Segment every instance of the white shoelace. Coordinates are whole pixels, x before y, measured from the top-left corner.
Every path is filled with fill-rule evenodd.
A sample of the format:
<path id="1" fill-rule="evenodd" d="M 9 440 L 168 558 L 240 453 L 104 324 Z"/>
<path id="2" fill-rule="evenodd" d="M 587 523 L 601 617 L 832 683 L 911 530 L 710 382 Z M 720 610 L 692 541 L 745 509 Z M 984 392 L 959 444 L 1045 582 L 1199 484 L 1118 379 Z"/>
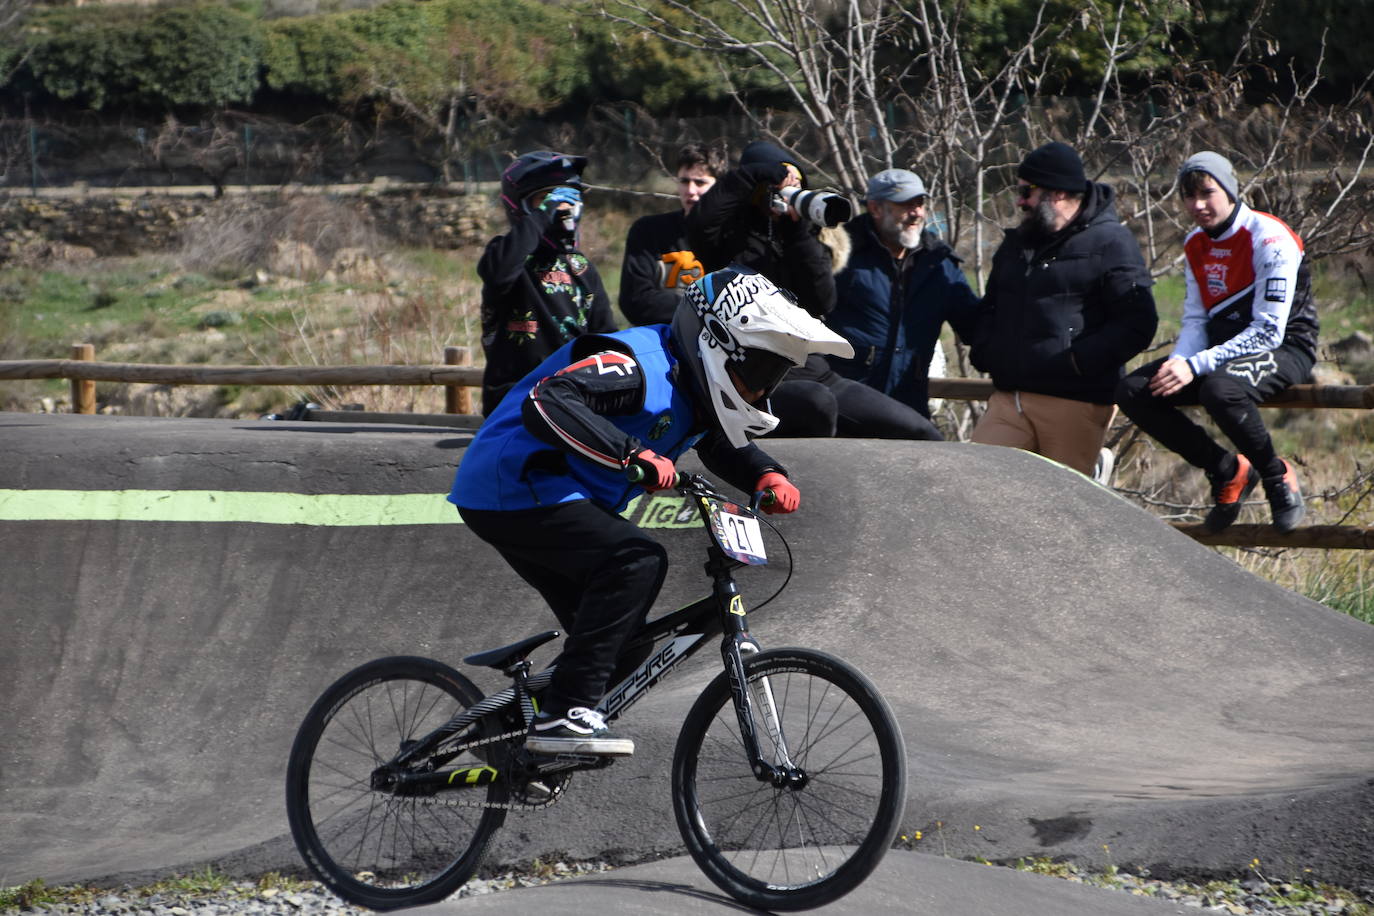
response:
<path id="1" fill-rule="evenodd" d="M 604 718 L 597 710 L 584 707 L 576 707 L 568 710 L 567 716 L 571 719 L 577 719 L 597 731 L 606 730 Z"/>

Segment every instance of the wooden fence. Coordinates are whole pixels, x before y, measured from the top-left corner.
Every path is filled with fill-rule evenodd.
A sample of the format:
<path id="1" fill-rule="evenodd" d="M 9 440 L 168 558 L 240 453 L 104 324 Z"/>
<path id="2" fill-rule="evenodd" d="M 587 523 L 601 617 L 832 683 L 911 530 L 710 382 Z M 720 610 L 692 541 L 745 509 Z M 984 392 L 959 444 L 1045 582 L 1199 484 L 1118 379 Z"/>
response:
<path id="1" fill-rule="evenodd" d="M 324 421 L 393 422 L 476 428 L 482 420 L 472 409 L 472 390 L 481 386 L 482 368 L 473 366 L 469 347 L 445 347 L 443 365 L 313 366 L 189 366 L 96 362 L 93 344 L 76 344 L 70 359 L 0 360 L 0 380 L 69 378 L 75 413 L 96 414 L 96 381 L 177 385 L 323 386 L 442 386 L 445 390 L 445 415 L 384 414 L 355 411 L 310 411 L 310 418 Z M 1220 534 L 1209 534 L 1196 524 L 1174 523 L 1175 528 L 1202 543 L 1218 546 L 1260 546 L 1341 549 L 1374 549 L 1374 528 L 1339 526 L 1307 526 L 1283 536 L 1267 525 L 1235 525 Z M 1374 386 L 1329 386 L 1308 384 L 1292 386 L 1260 406 L 1273 408 L 1374 409 Z M 931 397 L 958 400 L 986 400 L 993 390 L 989 379 L 932 378 L 929 385 Z"/>
<path id="2" fill-rule="evenodd" d="M 482 368 L 473 366 L 470 348 L 445 347 L 443 365 L 312 366 L 191 366 L 96 362 L 93 344 L 76 344 L 69 359 L 0 360 L 0 380 L 65 378 L 71 381 L 74 413 L 96 413 L 95 385 L 97 381 L 183 385 L 323 386 L 327 385 L 444 386 L 446 413 L 472 415 L 471 390 L 481 386 Z M 1329 386 L 1306 384 L 1292 386 L 1264 403 L 1263 407 L 1374 409 L 1374 386 Z M 931 397 L 960 400 L 986 400 L 992 391 L 990 379 L 931 378 L 929 385 Z"/>

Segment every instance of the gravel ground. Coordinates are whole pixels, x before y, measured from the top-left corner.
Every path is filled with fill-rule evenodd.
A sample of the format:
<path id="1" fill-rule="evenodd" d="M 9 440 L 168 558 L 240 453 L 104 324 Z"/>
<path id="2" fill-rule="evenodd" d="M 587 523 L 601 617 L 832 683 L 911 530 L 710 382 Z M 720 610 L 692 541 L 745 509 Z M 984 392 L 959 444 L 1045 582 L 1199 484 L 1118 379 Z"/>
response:
<path id="1" fill-rule="evenodd" d="M 153 888 L 96 891 L 78 900 L 59 894 L 65 902 L 42 903 L 26 908 L 7 907 L 3 913 L 49 913 L 61 916 L 93 916 L 97 914 L 147 914 L 151 916 L 298 916 L 308 913 L 366 916 L 372 912 L 346 904 L 316 883 L 287 881 L 275 877 L 255 882 L 226 882 L 215 890 L 184 891 Z M 1270 883 L 1256 867 L 1252 876 L 1240 880 L 1216 881 L 1203 885 L 1164 881 L 1118 872 L 1088 872 L 1070 864 L 1043 861 L 1031 864 L 1026 870 L 1113 891 L 1170 900 L 1202 912 L 1272 916 L 1374 916 L 1374 901 L 1341 889 Z M 612 869 L 607 863 L 580 863 L 571 865 L 560 862 L 467 883 L 455 896 L 460 897 L 497 893 L 511 888 L 537 885 Z"/>

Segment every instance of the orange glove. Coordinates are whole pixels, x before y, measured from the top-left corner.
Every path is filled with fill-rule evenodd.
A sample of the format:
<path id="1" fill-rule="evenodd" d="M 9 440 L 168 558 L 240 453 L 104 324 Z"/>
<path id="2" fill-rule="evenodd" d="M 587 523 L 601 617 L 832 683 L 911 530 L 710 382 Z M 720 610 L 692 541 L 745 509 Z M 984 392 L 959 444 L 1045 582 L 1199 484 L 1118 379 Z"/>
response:
<path id="1" fill-rule="evenodd" d="M 673 461 L 669 458 L 657 454 L 646 448 L 631 455 L 627 460 L 626 465 L 640 468 L 645 475 L 639 484 L 649 492 L 660 490 L 671 489 L 676 485 L 676 469 Z"/>
<path id="2" fill-rule="evenodd" d="M 755 486 L 755 491 L 772 491 L 773 499 L 762 507 L 767 514 L 785 514 L 793 512 L 799 507 L 800 497 L 799 490 L 782 474 L 775 471 L 771 471 L 761 476 Z"/>

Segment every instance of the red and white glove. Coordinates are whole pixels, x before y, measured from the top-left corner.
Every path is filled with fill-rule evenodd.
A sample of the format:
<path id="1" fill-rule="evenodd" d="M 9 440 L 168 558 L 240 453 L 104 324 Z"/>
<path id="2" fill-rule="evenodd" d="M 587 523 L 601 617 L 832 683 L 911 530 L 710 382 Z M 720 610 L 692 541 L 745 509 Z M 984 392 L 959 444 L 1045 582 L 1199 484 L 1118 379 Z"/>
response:
<path id="1" fill-rule="evenodd" d="M 659 490 L 672 489 L 676 484 L 676 468 L 672 459 L 657 454 L 646 448 L 631 455 L 627 460 L 626 465 L 640 468 L 645 475 L 639 483 L 645 490 L 651 492 Z"/>
<path id="2" fill-rule="evenodd" d="M 785 514 L 793 512 L 800 506 L 800 491 L 782 474 L 775 471 L 771 471 L 761 476 L 755 486 L 755 492 L 771 490 L 774 498 L 762 507 L 764 512 L 770 514 Z"/>

